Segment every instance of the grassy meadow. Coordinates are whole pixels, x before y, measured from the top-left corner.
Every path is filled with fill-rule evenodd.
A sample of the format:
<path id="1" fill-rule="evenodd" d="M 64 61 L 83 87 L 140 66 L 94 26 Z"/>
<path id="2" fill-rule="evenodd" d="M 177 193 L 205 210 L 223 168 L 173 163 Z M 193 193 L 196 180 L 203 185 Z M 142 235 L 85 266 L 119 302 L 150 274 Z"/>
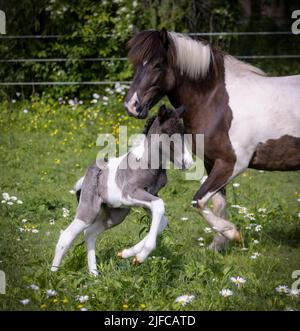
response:
<path id="1" fill-rule="evenodd" d="M 74 195 L 69 192 L 78 178 L 84 174 L 86 167 L 95 160 L 99 148 L 95 144 L 98 134 L 106 132 L 118 135 L 119 125 L 127 125 L 129 133 L 141 133 L 144 122 L 127 117 L 122 104 L 122 94 L 116 94 L 104 99 L 85 100 L 79 104 L 48 99 L 34 99 L 30 102 L 15 98 L 15 102 L 3 102 L 0 106 L 0 190 L 2 202 L 0 206 L 0 268 L 6 275 L 6 294 L 0 294 L 0 310 L 292 310 L 300 310 L 300 295 L 295 291 L 290 292 L 293 283 L 292 272 L 300 269 L 300 172 L 290 173 L 247 171 L 228 186 L 228 216 L 240 229 L 244 239 L 244 247 L 232 243 L 226 252 L 216 253 L 208 249 L 213 233 L 195 209 L 190 206 L 191 199 L 199 186 L 198 182 L 185 181 L 183 173 L 177 170 L 169 170 L 169 183 L 159 194 L 165 202 L 169 225 L 160 238 L 155 252 L 142 266 L 135 266 L 128 260 L 121 260 L 116 257 L 117 252 L 138 242 L 148 229 L 149 221 L 142 210 L 134 208 L 124 223 L 102 234 L 97 243 L 97 260 L 100 273 L 98 277 L 88 275 L 86 253 L 83 237 L 78 238 L 64 259 L 61 267 L 57 273 L 51 273 L 50 268 L 55 246 L 61 230 L 67 226 L 74 215 L 77 203 Z M 183 295 L 192 295 L 190 303 L 175 299 Z M 232 278 L 239 276 L 246 281 L 238 286 Z"/>

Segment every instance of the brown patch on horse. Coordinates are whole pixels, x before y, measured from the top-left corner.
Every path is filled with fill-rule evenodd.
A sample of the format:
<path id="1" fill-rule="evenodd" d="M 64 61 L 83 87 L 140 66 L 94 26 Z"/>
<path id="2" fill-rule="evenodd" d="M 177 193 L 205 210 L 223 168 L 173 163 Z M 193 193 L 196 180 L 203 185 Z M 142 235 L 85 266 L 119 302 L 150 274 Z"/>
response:
<path id="1" fill-rule="evenodd" d="M 249 167 L 256 169 L 273 171 L 278 170 L 283 171 L 300 170 L 300 138 L 288 135 L 284 135 L 278 139 L 270 139 L 265 142 L 258 145 L 249 165 Z"/>

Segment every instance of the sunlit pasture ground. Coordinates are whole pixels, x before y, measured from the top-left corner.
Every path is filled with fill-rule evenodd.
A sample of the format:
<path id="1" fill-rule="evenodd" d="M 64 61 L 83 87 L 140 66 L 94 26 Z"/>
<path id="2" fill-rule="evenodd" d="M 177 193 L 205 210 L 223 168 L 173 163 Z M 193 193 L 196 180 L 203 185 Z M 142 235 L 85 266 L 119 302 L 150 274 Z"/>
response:
<path id="1" fill-rule="evenodd" d="M 145 234 L 150 223 L 142 210 L 134 209 L 124 223 L 104 233 L 97 241 L 97 260 L 100 273 L 98 277 L 88 276 L 86 254 L 83 236 L 79 237 L 66 256 L 58 273 L 51 273 L 50 268 L 55 246 L 61 230 L 67 226 L 74 215 L 77 203 L 74 195 L 69 192 L 78 178 L 84 174 L 86 167 L 94 161 L 99 150 L 95 143 L 99 133 L 112 132 L 117 138 L 119 125 L 127 125 L 129 133 L 140 133 L 145 122 L 127 117 L 122 105 L 122 94 L 117 94 L 103 100 L 102 96 L 77 104 L 67 100 L 58 102 L 50 99 L 25 102 L 16 97 L 16 102 L 5 102 L 0 105 L 0 150 L 1 154 L 0 185 L 0 269 L 6 274 L 6 294 L 0 294 L 0 310 L 300 310 L 300 294 L 292 276 L 300 273 L 300 247 L 300 172 L 291 173 L 247 171 L 228 186 L 228 217 L 240 228 L 244 241 L 244 246 L 232 243 L 226 252 L 214 253 L 207 248 L 214 234 L 195 209 L 191 207 L 191 200 L 199 185 L 198 181 L 186 181 L 183 173 L 177 170 L 169 170 L 169 183 L 160 193 L 165 202 L 169 225 L 160 238 L 155 252 L 142 266 L 135 266 L 128 260 L 119 260 L 116 255 L 119 250 L 137 243 Z"/>

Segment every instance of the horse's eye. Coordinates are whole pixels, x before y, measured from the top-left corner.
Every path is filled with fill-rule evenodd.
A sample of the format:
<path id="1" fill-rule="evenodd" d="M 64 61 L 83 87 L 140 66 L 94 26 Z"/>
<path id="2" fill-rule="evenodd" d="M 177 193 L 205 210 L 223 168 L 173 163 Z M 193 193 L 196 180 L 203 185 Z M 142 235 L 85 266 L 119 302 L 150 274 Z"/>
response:
<path id="1" fill-rule="evenodd" d="M 155 69 L 161 70 L 162 69 L 162 65 L 160 63 L 156 63 L 154 66 L 154 70 Z"/>

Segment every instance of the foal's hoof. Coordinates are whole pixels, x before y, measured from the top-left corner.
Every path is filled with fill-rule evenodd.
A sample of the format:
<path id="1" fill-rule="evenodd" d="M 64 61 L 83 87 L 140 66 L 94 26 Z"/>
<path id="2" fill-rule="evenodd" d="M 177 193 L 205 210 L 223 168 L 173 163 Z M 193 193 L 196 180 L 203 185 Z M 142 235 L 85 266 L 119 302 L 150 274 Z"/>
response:
<path id="1" fill-rule="evenodd" d="M 138 257 L 134 257 L 132 261 L 132 264 L 136 265 L 140 265 L 142 263 L 136 258 Z"/>
<path id="2" fill-rule="evenodd" d="M 120 252 L 118 252 L 117 255 L 118 258 L 123 258 L 122 251 Z"/>
<path id="3" fill-rule="evenodd" d="M 50 270 L 52 271 L 50 272 L 56 272 L 58 269 L 58 267 L 52 266 Z"/>

